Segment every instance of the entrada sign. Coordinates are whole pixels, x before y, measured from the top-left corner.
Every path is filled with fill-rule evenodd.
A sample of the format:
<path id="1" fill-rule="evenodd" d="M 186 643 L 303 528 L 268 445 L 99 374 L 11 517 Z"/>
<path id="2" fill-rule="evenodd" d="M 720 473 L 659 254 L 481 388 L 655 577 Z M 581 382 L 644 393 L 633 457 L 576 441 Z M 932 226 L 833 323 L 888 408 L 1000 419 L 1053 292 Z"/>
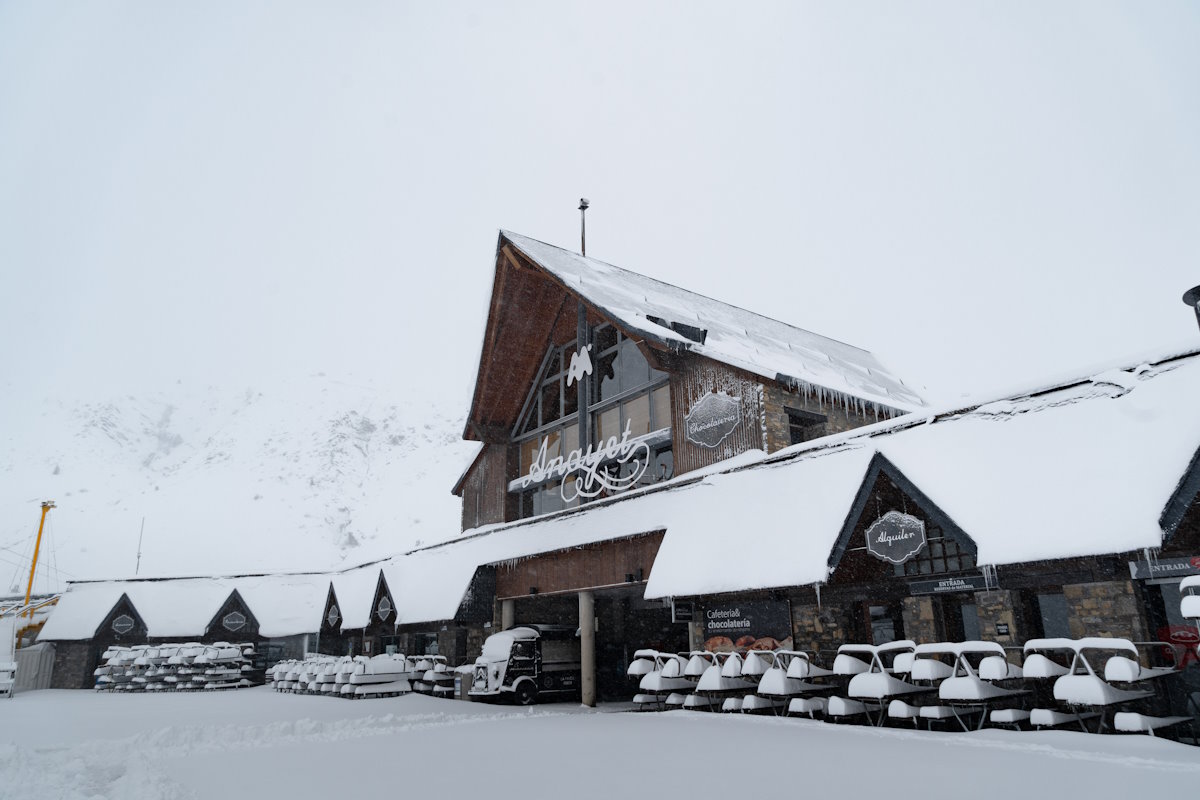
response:
<path id="1" fill-rule="evenodd" d="M 903 563 L 921 551 L 926 542 L 924 522 L 916 517 L 893 510 L 886 513 L 869 526 L 866 532 L 867 550 L 876 557 L 894 564 Z"/>
<path id="2" fill-rule="evenodd" d="M 560 493 L 564 501 L 571 502 L 577 498 L 595 498 L 605 491 L 618 492 L 635 487 L 648 468 L 651 458 L 649 447 L 644 441 L 631 440 L 631 421 L 627 423 L 621 439 L 613 436 L 596 448 L 590 443 L 586 450 L 576 449 L 563 456 L 548 458 L 548 437 L 543 437 L 528 473 L 520 479 L 523 488 L 552 479 L 563 478 Z M 609 464 L 631 465 L 630 473 L 622 477 L 610 475 L 604 467 Z M 564 480 L 570 473 L 578 473 L 572 481 Z"/>
<path id="3" fill-rule="evenodd" d="M 1143 561 L 1129 562 L 1131 577 L 1136 580 L 1159 578 L 1180 577 L 1200 574 L 1200 557 L 1159 559 L 1152 562 Z"/>
<path id="4" fill-rule="evenodd" d="M 715 448 L 741 423 L 741 399 L 730 396 L 723 392 L 715 393 L 710 391 L 698 400 L 691 408 L 684 420 L 686 437 L 689 441 L 707 448 Z"/>
<path id="5" fill-rule="evenodd" d="M 910 594 L 914 595 L 935 594 L 958 592 L 977 591 L 988 588 L 986 580 L 981 574 L 922 581 L 914 581 L 909 584 Z"/>

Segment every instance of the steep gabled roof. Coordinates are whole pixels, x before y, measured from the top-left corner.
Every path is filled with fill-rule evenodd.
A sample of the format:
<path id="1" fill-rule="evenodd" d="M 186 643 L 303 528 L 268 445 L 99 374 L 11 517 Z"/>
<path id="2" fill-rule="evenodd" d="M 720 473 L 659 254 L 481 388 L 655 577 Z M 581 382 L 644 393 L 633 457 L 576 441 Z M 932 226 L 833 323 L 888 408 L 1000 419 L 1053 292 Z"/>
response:
<path id="1" fill-rule="evenodd" d="M 870 352 L 595 259 L 589 258 L 506 230 L 500 234 L 524 255 L 558 279 L 564 286 L 629 331 L 663 347 L 693 352 L 767 378 L 847 396 L 895 410 L 910 411 L 927 405 L 920 396 L 888 371 Z"/>
<path id="2" fill-rule="evenodd" d="M 497 381 L 529 378 L 528 356 L 542 357 L 552 331 L 575 328 L 575 300 L 582 301 L 596 316 L 610 320 L 630 335 L 659 350 L 693 353 L 811 393 L 861 407 L 871 406 L 894 413 L 925 408 L 924 400 L 882 365 L 870 352 L 624 269 L 511 232 L 500 231 L 496 253 L 496 275 L 466 438 L 477 438 L 489 424 L 499 424 L 482 409 L 508 411 L 523 398 L 528 385 L 520 385 L 520 398 L 499 397 Z M 514 337 L 535 337 L 533 353 L 515 353 Z"/>

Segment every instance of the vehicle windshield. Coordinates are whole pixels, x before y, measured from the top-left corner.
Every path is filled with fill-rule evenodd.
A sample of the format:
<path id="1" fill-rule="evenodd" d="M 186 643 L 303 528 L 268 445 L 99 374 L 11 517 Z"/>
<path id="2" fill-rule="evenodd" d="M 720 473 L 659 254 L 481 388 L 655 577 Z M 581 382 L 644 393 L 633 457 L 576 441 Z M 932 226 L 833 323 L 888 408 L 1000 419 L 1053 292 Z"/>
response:
<path id="1" fill-rule="evenodd" d="M 494 634 L 486 639 L 482 651 L 482 657 L 489 662 L 498 661 L 504 661 L 508 659 L 514 638 L 511 634 L 505 633 Z"/>

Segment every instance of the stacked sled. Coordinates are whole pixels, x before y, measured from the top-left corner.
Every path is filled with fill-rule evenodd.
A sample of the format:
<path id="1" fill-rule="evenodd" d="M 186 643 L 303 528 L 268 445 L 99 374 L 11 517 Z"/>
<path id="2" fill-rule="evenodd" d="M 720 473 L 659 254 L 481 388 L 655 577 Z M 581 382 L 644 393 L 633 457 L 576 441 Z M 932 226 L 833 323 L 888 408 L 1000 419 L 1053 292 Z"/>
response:
<path id="1" fill-rule="evenodd" d="M 810 694 L 823 707 L 822 694 L 836 688 L 831 684 L 811 682 L 833 674 L 815 665 L 807 652 L 791 650 L 728 652 L 696 651 L 687 654 L 666 653 L 652 650 L 638 650 L 627 672 L 639 681 L 639 691 L 632 700 L 639 708 L 659 710 L 675 708 L 748 713 L 782 713 L 787 710 L 798 711 Z"/>
<path id="2" fill-rule="evenodd" d="M 241 688 L 263 684 L 264 672 L 253 665 L 254 647 L 251 643 L 235 644 L 220 642 L 208 645 L 197 643 L 171 643 L 159 645 L 113 646 L 102 653 L 102 663 L 94 672 L 96 691 L 143 691 L 208 690 Z"/>
<path id="3" fill-rule="evenodd" d="M 372 657 L 360 656 L 352 657 L 314 656 L 301 661 L 295 660 L 281 661 L 271 671 L 271 680 L 276 691 L 300 694 L 320 694 L 354 699 L 396 696 L 420 689 L 425 675 L 432 667 L 426 664 L 425 657 L 407 657 L 402 654 L 382 654 Z"/>

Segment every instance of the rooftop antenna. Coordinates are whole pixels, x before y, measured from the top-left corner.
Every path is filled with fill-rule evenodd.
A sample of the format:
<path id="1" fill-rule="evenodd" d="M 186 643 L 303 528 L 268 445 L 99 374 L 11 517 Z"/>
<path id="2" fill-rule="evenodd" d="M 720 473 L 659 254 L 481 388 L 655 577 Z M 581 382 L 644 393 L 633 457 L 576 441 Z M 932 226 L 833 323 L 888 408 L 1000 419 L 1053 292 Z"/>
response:
<path id="1" fill-rule="evenodd" d="M 581 255 L 586 256 L 586 218 L 585 220 L 586 211 L 589 206 L 589 201 L 585 198 L 581 198 L 579 209 L 581 213 Z M 1200 311 L 1198 311 L 1198 316 L 1200 316 Z"/>
<path id="2" fill-rule="evenodd" d="M 137 552 L 137 558 L 135 566 L 135 576 L 137 575 L 140 569 L 140 561 L 142 554 L 142 541 L 144 533 L 144 529 L 145 517 L 143 516 L 141 523 L 141 529 L 139 535 L 139 540 Z"/>
<path id="3" fill-rule="evenodd" d="M 1200 324 L 1200 286 L 1195 286 L 1187 291 L 1182 298 L 1183 303 L 1193 308 L 1196 314 L 1198 327 Z"/>

